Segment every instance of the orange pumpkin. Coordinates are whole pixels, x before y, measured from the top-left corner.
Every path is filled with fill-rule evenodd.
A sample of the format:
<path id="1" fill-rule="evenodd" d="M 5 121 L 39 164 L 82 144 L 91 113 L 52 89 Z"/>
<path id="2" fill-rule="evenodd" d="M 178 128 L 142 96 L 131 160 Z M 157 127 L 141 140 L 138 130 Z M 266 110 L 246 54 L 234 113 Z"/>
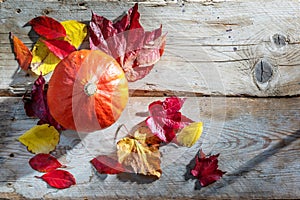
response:
<path id="1" fill-rule="evenodd" d="M 128 84 L 123 71 L 115 59 L 101 51 L 97 50 L 81 50 L 73 52 L 60 62 L 56 67 L 49 82 L 47 94 L 47 99 L 50 112 L 54 119 L 65 128 L 75 130 L 82 132 L 89 132 L 105 128 L 113 124 L 120 116 L 128 101 Z"/>

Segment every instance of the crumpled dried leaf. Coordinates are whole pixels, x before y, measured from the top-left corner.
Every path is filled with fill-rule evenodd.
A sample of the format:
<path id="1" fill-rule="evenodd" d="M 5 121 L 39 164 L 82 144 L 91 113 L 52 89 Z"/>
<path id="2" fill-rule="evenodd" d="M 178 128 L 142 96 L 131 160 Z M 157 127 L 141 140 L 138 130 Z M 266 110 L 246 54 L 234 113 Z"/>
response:
<path id="1" fill-rule="evenodd" d="M 16 58 L 20 67 L 24 70 L 28 70 L 29 67 L 33 57 L 31 52 L 25 44 L 17 37 L 11 33 L 10 34 L 11 39 L 13 42 L 13 47 Z"/>
<path id="2" fill-rule="evenodd" d="M 117 174 L 128 171 L 122 164 L 118 162 L 118 160 L 106 155 L 100 155 L 90 161 L 92 164 L 100 174 Z"/>
<path id="3" fill-rule="evenodd" d="M 192 120 L 186 117 L 179 112 L 185 100 L 180 98 L 174 97 L 170 97 L 165 99 L 166 100 L 162 102 L 160 101 L 156 101 L 150 104 L 148 108 L 149 110 L 150 115 L 146 120 L 146 122 L 151 131 L 164 142 L 171 142 L 176 135 L 176 132 L 180 129 L 184 128 L 187 125 L 193 122 Z"/>
<path id="4" fill-rule="evenodd" d="M 52 50 L 49 50 L 48 46 L 42 42 L 46 40 L 44 40 L 40 38 L 36 43 L 33 48 L 32 52 L 33 56 L 32 61 L 30 67 L 32 72 L 39 76 L 42 72 L 42 76 L 43 75 L 47 74 L 54 70 L 56 66 L 61 60 L 60 58 L 55 55 L 54 55 L 52 46 L 49 48 Z M 66 21 L 60 23 L 64 28 L 66 31 L 66 37 L 63 38 L 63 41 L 65 41 L 76 48 L 78 48 L 81 44 L 85 38 L 87 34 L 87 28 L 85 24 L 78 22 L 74 20 L 70 20 Z M 66 52 L 70 52 L 70 48 L 69 50 Z M 66 56 L 65 53 L 64 56 Z"/>
<path id="5" fill-rule="evenodd" d="M 144 78 L 150 71 L 155 63 L 158 62 L 164 51 L 166 39 L 166 35 L 162 35 L 162 26 L 154 31 L 145 31 L 139 21 L 140 15 L 138 11 L 138 4 L 136 3 L 133 8 L 130 8 L 127 13 L 119 20 L 114 23 L 102 16 L 99 16 L 92 12 L 92 17 L 89 30 L 90 34 L 90 49 L 97 49 L 101 50 L 115 58 L 123 69 L 129 82 L 130 81 L 135 81 Z"/>
<path id="6" fill-rule="evenodd" d="M 54 150 L 59 141 L 59 134 L 57 130 L 52 126 L 47 125 L 49 124 L 44 124 L 42 125 L 37 125 L 32 128 L 19 137 L 18 140 L 27 147 L 30 152 L 35 153 L 46 153 L 46 154 Z"/>
<path id="7" fill-rule="evenodd" d="M 142 127 L 134 132 L 133 136 L 129 136 L 122 139 L 118 141 L 117 146 L 117 151 L 118 159 L 119 163 L 120 163 L 128 168 L 132 169 L 134 173 L 146 175 L 151 175 L 160 178 L 162 171 L 160 167 L 160 163 L 161 163 L 160 159 L 159 144 L 151 144 L 154 140 L 147 140 L 147 135 L 152 132 L 146 127 Z"/>
<path id="8" fill-rule="evenodd" d="M 198 179 L 201 186 L 204 187 L 220 179 L 226 172 L 224 172 L 219 169 L 218 168 L 218 158 L 219 154 L 206 157 L 206 156 L 201 149 L 197 156 L 196 157 L 195 159 L 196 163 L 194 167 L 191 171 L 191 174 Z"/>
<path id="9" fill-rule="evenodd" d="M 28 24 L 32 26 L 36 33 L 43 37 L 47 39 L 55 39 L 59 38 L 67 36 L 66 35 L 66 31 L 64 27 L 59 22 L 52 18 L 45 16 L 40 16 L 31 20 Z"/>
<path id="10" fill-rule="evenodd" d="M 67 167 L 63 165 L 56 159 L 56 158 L 49 154 L 40 153 L 36 155 L 29 160 L 29 164 L 33 169 L 38 171 L 41 172 L 49 172 L 58 168 Z"/>
<path id="11" fill-rule="evenodd" d="M 194 145 L 200 137 L 202 133 L 203 129 L 203 123 L 201 122 L 195 122 L 188 125 L 181 130 L 180 131 L 176 136 L 176 137 L 178 144 L 183 146 L 190 147 Z"/>
<path id="12" fill-rule="evenodd" d="M 64 189 L 76 184 L 76 181 L 73 175 L 67 171 L 61 170 L 54 170 L 47 173 L 40 177 L 36 176 L 36 178 L 40 178 L 44 180 L 46 182 L 52 187 L 60 189 Z"/>
<path id="13" fill-rule="evenodd" d="M 49 109 L 47 102 L 47 97 L 45 87 L 45 80 L 41 74 L 34 83 L 31 93 L 29 97 L 25 94 L 23 98 L 24 106 L 26 114 L 30 117 L 36 117 L 40 119 L 41 120 L 37 123 L 40 124 L 49 124 L 54 127 L 58 130 L 62 130 L 63 129 L 56 121 L 51 115 Z"/>

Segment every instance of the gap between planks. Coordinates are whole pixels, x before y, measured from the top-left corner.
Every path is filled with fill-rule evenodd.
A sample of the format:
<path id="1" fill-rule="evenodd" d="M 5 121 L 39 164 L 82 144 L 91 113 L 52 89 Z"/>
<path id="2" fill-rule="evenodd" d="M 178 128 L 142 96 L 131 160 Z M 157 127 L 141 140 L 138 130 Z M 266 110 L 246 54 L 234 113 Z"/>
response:
<path id="1" fill-rule="evenodd" d="M 129 89 L 129 96 L 132 97 L 169 97 L 173 96 L 184 97 L 211 97 L 218 98 L 216 97 L 239 98 L 270 98 L 274 99 L 279 98 L 291 98 L 300 97 L 300 94 L 291 95 L 277 96 L 271 96 L 267 97 L 261 96 L 254 96 L 247 94 L 228 95 L 220 94 L 205 94 L 197 92 L 176 91 L 167 91 L 141 90 L 137 90 Z M 26 93 L 24 92 L 12 92 L 12 90 L 2 89 L 0 89 L 0 97 L 21 97 Z M 30 93 L 30 89 L 26 92 Z"/>

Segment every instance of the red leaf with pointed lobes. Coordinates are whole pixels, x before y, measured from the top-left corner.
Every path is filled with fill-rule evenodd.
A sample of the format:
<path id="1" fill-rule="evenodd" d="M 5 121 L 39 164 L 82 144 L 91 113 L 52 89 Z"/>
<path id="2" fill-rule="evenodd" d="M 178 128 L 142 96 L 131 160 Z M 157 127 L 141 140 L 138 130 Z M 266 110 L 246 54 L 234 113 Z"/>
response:
<path id="1" fill-rule="evenodd" d="M 29 161 L 30 166 L 35 170 L 39 171 L 40 172 L 49 172 L 58 168 L 67 167 L 63 165 L 56 159 L 56 158 L 49 154 L 46 154 L 40 153 L 31 158 Z"/>
<path id="2" fill-rule="evenodd" d="M 117 159 L 114 159 L 108 156 L 104 155 L 100 155 L 90 161 L 92 164 L 100 174 L 117 174 L 128 171 L 121 163 L 119 163 Z"/>
<path id="3" fill-rule="evenodd" d="M 33 57 L 32 53 L 31 52 L 28 48 L 19 38 L 15 36 L 11 33 L 10 34 L 11 39 L 13 42 L 13 49 L 17 60 L 20 67 L 24 70 L 28 70 Z"/>
<path id="4" fill-rule="evenodd" d="M 101 50 L 115 58 L 123 69 L 126 75 L 128 81 L 132 82 L 143 78 L 150 72 L 154 65 L 154 64 L 158 62 L 164 51 L 166 39 L 166 35 L 162 35 L 162 26 L 154 31 L 145 31 L 139 21 L 140 15 L 138 11 L 138 4 L 136 3 L 133 7 L 129 9 L 127 13 L 119 20 L 114 23 L 107 19 L 92 12 L 92 17 L 89 30 L 90 34 L 89 40 L 90 40 L 90 49 L 97 49 Z"/>
<path id="5" fill-rule="evenodd" d="M 76 181 L 73 175 L 70 173 L 64 170 L 53 170 L 49 172 L 40 177 L 36 176 L 36 178 L 40 178 L 44 180 L 46 182 L 52 187 L 60 189 L 64 189 L 76 184 Z"/>
<path id="6" fill-rule="evenodd" d="M 148 108 L 149 110 L 150 115 L 146 120 L 147 126 L 149 127 L 153 134 L 154 134 L 158 137 L 164 142 L 171 142 L 175 136 L 177 131 L 183 128 L 187 125 L 193 122 L 192 120 L 186 117 L 179 112 L 185 100 L 185 99 L 174 97 L 170 97 L 165 100 L 166 101 L 160 102 L 162 101 L 156 101 L 150 104 Z"/>
<path id="7" fill-rule="evenodd" d="M 35 32 L 41 36 L 47 39 L 55 39 L 59 38 L 64 37 L 66 36 L 66 32 L 64 28 L 59 22 L 52 18 L 45 16 L 40 16 L 33 19 L 29 22 L 29 25 L 31 25 Z"/>
<path id="8" fill-rule="evenodd" d="M 24 106 L 27 116 L 32 117 L 36 117 L 40 119 L 38 123 L 39 125 L 44 124 L 48 124 L 53 126 L 58 130 L 63 130 L 63 126 L 62 128 L 51 115 L 49 111 L 49 108 L 47 102 L 47 97 L 45 87 L 45 80 L 41 74 L 34 83 L 31 93 L 28 98 L 27 94 L 26 93 L 23 97 Z"/>
<path id="9" fill-rule="evenodd" d="M 62 59 L 64 58 L 74 51 L 78 50 L 77 49 L 67 41 L 61 40 L 42 40 L 42 41 L 48 48 L 51 52 L 59 58 Z"/>
<path id="10" fill-rule="evenodd" d="M 200 154 L 196 155 L 195 161 L 196 159 L 196 163 L 194 167 L 191 171 L 191 174 L 199 180 L 201 186 L 204 187 L 220 179 L 226 172 L 224 172 L 219 169 L 218 168 L 218 158 L 219 154 L 206 157 L 206 156 L 201 149 Z"/>

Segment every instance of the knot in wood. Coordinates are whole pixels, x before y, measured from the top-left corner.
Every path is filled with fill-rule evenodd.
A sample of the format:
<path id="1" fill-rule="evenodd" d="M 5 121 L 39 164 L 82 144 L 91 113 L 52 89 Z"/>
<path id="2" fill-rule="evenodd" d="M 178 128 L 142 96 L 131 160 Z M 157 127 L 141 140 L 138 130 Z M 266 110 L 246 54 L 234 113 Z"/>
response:
<path id="1" fill-rule="evenodd" d="M 272 37 L 272 39 L 275 44 L 278 48 L 280 48 L 286 45 L 288 41 L 286 37 L 284 35 L 278 34 L 274 34 Z"/>
<path id="2" fill-rule="evenodd" d="M 268 82 L 271 78 L 273 74 L 273 66 L 267 61 L 263 59 L 260 60 L 260 61 L 256 63 L 254 71 L 254 75 L 258 83 L 264 83 Z"/>

